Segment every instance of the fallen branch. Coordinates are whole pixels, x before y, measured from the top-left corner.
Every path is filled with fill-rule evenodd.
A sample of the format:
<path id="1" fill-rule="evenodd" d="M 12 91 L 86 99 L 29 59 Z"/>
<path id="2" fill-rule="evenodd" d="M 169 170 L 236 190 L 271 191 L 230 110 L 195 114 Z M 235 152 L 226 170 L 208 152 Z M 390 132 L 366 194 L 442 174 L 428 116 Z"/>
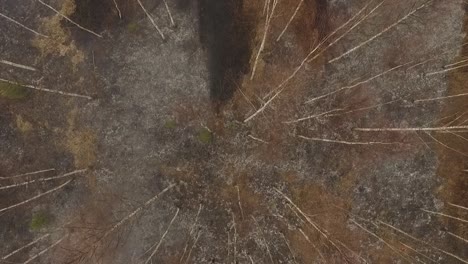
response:
<path id="1" fill-rule="evenodd" d="M 347 246 L 342 242 L 340 240 L 336 240 L 340 245 L 350 252 L 361 260 L 362 260 L 362 262 L 367 264 L 368 262 L 362 257 L 354 251 Z"/>
<path id="2" fill-rule="evenodd" d="M 335 109 L 322 113 L 313 115 L 301 118 L 294 120 L 289 121 L 285 121 L 282 123 L 287 124 L 291 124 L 300 122 L 312 119 L 314 119 L 327 115 L 331 113 L 338 112 L 343 110 L 345 109 Z"/>
<path id="3" fill-rule="evenodd" d="M 280 34 L 276 40 L 278 42 L 286 31 L 296 16 L 302 5 L 304 1 L 305 0 L 300 0 L 292 16 L 291 16 L 289 20 Z"/>
<path id="4" fill-rule="evenodd" d="M 468 223 L 468 220 L 460 218 L 446 214 L 432 211 L 423 209 L 420 209 L 423 211 L 427 213 L 433 214 L 436 215 L 441 216 L 452 219 L 465 223 Z"/>
<path id="5" fill-rule="evenodd" d="M 177 217 L 180 210 L 178 207 L 177 210 L 174 216 L 170 222 L 166 230 L 163 234 L 161 238 L 157 244 L 156 247 L 152 253 L 147 259 L 145 263 L 146 264 L 147 264 L 151 261 L 152 257 L 156 254 L 160 246 L 164 240 L 164 239 L 173 223 Z M 153 248 L 154 246 L 150 247 Z"/>
<path id="6" fill-rule="evenodd" d="M 271 22 L 272 19 L 277 6 L 278 0 L 272 0 L 273 1 L 272 8 L 271 12 L 266 14 L 266 18 L 264 32 L 261 43 L 254 62 L 252 72 L 249 80 L 253 80 L 256 70 L 258 62 L 259 59 L 261 54 L 264 49 L 267 37 Z M 270 0 L 268 0 L 268 4 L 269 2 Z"/>
<path id="7" fill-rule="evenodd" d="M 267 94 L 265 98 L 270 97 L 262 106 L 255 112 L 244 120 L 244 124 L 248 122 L 258 115 L 260 113 L 264 111 L 267 106 L 283 92 L 287 85 L 297 74 L 304 66 L 309 60 L 310 56 L 312 56 L 327 40 L 333 36 L 339 31 L 350 23 L 366 9 L 369 4 L 368 4 L 358 12 L 358 13 L 327 36 L 313 49 L 309 53 L 290 75 L 283 81 L 274 89 Z M 271 97 L 270 96 L 271 94 L 275 94 Z"/>
<path id="8" fill-rule="evenodd" d="M 444 127 L 419 127 L 399 128 L 354 128 L 353 130 L 357 131 L 370 132 L 402 132 L 423 131 L 438 131 L 457 130 L 461 130 L 468 129 L 468 126 L 448 126 Z"/>
<path id="9" fill-rule="evenodd" d="M 453 95 L 442 97 L 430 98 L 424 99 L 420 99 L 413 101 L 416 103 L 432 101 L 442 100 L 454 98 L 468 96 L 468 93 L 462 93 L 460 94 Z"/>
<path id="10" fill-rule="evenodd" d="M 241 214 L 242 220 L 244 220 L 244 214 L 241 202 L 241 200 L 239 187 L 240 186 L 236 185 L 238 200 L 238 204 Z"/>
<path id="11" fill-rule="evenodd" d="M 162 195 L 177 185 L 171 184 L 166 188 L 159 193 L 157 194 L 147 201 L 141 206 L 136 209 L 131 213 L 122 219 L 110 229 L 106 232 L 103 234 L 102 239 L 106 237 L 122 225 L 134 217 L 146 207 L 148 206 L 155 201 Z"/>
<path id="12" fill-rule="evenodd" d="M 277 193 L 278 193 L 293 206 L 296 210 L 296 211 L 300 213 L 312 227 L 330 243 L 339 253 L 345 257 L 342 252 L 334 242 L 329 237 L 326 233 L 321 230 L 315 222 L 311 220 L 311 218 L 300 209 L 292 200 L 278 189 L 274 188 Z"/>
<path id="13" fill-rule="evenodd" d="M 190 259 L 191 254 L 197 243 L 202 233 L 202 231 L 201 229 L 198 233 L 198 235 L 197 235 L 195 240 L 189 252 L 185 263 L 188 263 Z"/>
<path id="14" fill-rule="evenodd" d="M 65 19 L 79 28 L 100 38 L 103 36 L 95 32 L 80 25 L 68 17 L 61 13 L 57 10 L 51 6 L 41 0 L 36 0 L 40 3 L 56 13 L 58 15 Z"/>
<path id="15" fill-rule="evenodd" d="M 426 135 L 428 136 L 437 143 L 443 146 L 448 149 L 453 151 L 463 156 L 468 157 L 468 154 L 462 152 L 456 149 L 451 147 L 437 139 L 429 133 L 425 132 Z"/>
<path id="16" fill-rule="evenodd" d="M 313 248 L 317 251 L 319 255 L 325 262 L 326 264 L 327 262 L 325 258 L 319 248 L 313 243 L 311 241 L 309 238 L 301 228 L 298 228 L 298 229 L 303 236 L 309 244 L 311 244 Z"/>
<path id="17" fill-rule="evenodd" d="M 426 74 L 426 76 L 430 76 L 438 74 L 445 73 L 456 70 L 462 68 L 468 67 L 468 64 L 464 64 L 459 66 L 449 68 L 447 69 L 442 70 L 429 73 Z"/>
<path id="18" fill-rule="evenodd" d="M 10 83 L 8 84 L 16 85 L 31 89 L 40 91 L 58 94 L 66 96 L 74 97 L 83 98 L 90 100 L 92 99 L 92 97 L 73 93 L 69 93 L 45 88 L 41 88 L 36 86 L 24 84 L 21 84 L 13 81 L 2 79 L 0 77 L 0 81 L 3 82 Z"/>
<path id="19" fill-rule="evenodd" d="M 198 218 L 203 207 L 200 203 L 199 208 L 197 214 L 195 218 L 195 220 L 190 230 L 188 239 L 187 240 L 186 245 L 185 245 L 183 253 L 179 261 L 181 264 L 184 257 L 190 241 L 191 236 L 195 229 L 195 227 L 198 221 Z"/>
<path id="20" fill-rule="evenodd" d="M 360 224 L 355 221 L 354 219 L 350 218 L 350 221 L 354 223 L 355 225 L 359 227 L 367 233 L 376 238 L 387 246 L 393 251 L 399 255 L 404 259 L 407 260 L 407 258 L 403 255 L 395 248 L 390 244 L 380 237 L 374 233 L 364 227 Z M 411 264 L 411 261 L 410 262 Z"/>
<path id="21" fill-rule="evenodd" d="M 396 26 L 400 24 L 406 20 L 414 14 L 427 6 L 433 0 L 430 0 L 413 10 L 403 17 L 394 23 L 390 25 L 380 32 L 373 36 L 367 40 L 350 49 L 341 55 L 330 60 L 326 63 L 332 63 L 339 60 L 344 57 L 352 53 L 381 36 Z"/>
<path id="22" fill-rule="evenodd" d="M 29 247 L 46 238 L 50 236 L 50 234 L 46 234 L 42 236 L 23 246 L 2 257 L 2 258 L 0 259 L 5 260 L 10 257 L 23 250 L 24 249 Z"/>
<path id="23" fill-rule="evenodd" d="M 3 64 L 18 68 L 27 70 L 32 71 L 36 71 L 38 70 L 32 67 L 16 63 L 4 60 L 0 60 L 0 63 L 4 63 Z"/>
<path id="24" fill-rule="evenodd" d="M 436 262 L 438 261 L 434 260 L 428 256 L 418 251 L 412 247 L 400 241 L 398 241 L 400 244 L 414 252 L 419 255 L 435 263 L 438 263 Z M 420 262 L 422 261 L 417 260 Z M 424 263 L 423 261 L 422 263 Z"/>
<path id="25" fill-rule="evenodd" d="M 34 30 L 28 27 L 13 19 L 1 13 L 0 12 L 0 16 L 1 16 L 10 21 L 31 32 L 37 35 L 42 37 L 49 38 L 49 36 L 45 35 Z"/>
<path id="26" fill-rule="evenodd" d="M 158 32 L 163 40 L 165 40 L 165 37 L 162 31 L 161 30 L 157 25 L 152 17 L 143 5 L 140 0 L 137 0 L 138 3 L 150 21 L 155 28 Z"/>
<path id="27" fill-rule="evenodd" d="M 461 240 L 466 243 L 468 243 L 468 240 L 451 232 L 449 230 L 447 233 L 452 236 Z"/>
<path id="28" fill-rule="evenodd" d="M 63 241 L 66 237 L 65 235 L 64 237 L 63 237 L 55 242 L 51 245 L 38 253 L 33 256 L 24 262 L 22 263 L 25 264 L 29 263 L 33 261 L 42 255 L 46 253 L 53 248 Z"/>
<path id="29" fill-rule="evenodd" d="M 299 138 L 306 139 L 306 140 L 322 142 L 333 143 L 349 145 L 387 145 L 400 144 L 402 143 L 394 142 L 396 143 L 377 142 L 355 142 L 349 141 L 333 140 L 329 139 L 317 138 L 312 137 L 312 138 L 299 135 L 298 136 Z"/>
<path id="30" fill-rule="evenodd" d="M 428 243 L 409 234 L 391 225 L 386 223 L 379 220 L 379 224 L 380 223 L 412 239 L 430 247 L 447 255 L 457 259 L 458 260 L 464 263 L 466 263 L 468 264 L 468 261 L 461 258 L 451 253 L 436 247 Z"/>
<path id="31" fill-rule="evenodd" d="M 401 68 L 411 63 L 412 62 L 407 62 L 409 63 L 402 64 L 375 75 L 363 81 L 358 82 L 354 84 L 342 87 L 338 89 L 328 93 L 308 100 L 306 103 L 311 103 L 315 101 L 332 95 L 345 90 L 349 90 L 359 86 L 365 84 L 385 75 Z"/>
<path id="32" fill-rule="evenodd" d="M 122 19 L 122 17 L 121 10 L 120 10 L 118 5 L 116 1 L 117 0 L 113 0 L 113 2 L 118 13 L 120 19 Z"/>
<path id="33" fill-rule="evenodd" d="M 458 205 L 451 203 L 447 203 L 450 205 L 464 210 L 468 211 L 468 207 L 466 207 Z M 468 170 L 463 170 L 467 172 L 468 172 Z"/>
<path id="34" fill-rule="evenodd" d="M 37 195 L 33 197 L 16 204 L 0 209 L 0 213 L 10 210 L 33 201 L 38 199 L 49 194 L 59 190 L 69 184 L 72 180 L 72 179 L 58 186 L 43 193 Z"/>
<path id="35" fill-rule="evenodd" d="M 88 169 L 85 169 L 81 170 L 77 170 L 72 172 L 57 176 L 45 178 L 42 178 L 38 179 L 10 185 L 4 186 L 0 186 L 0 190 L 2 190 L 19 187 L 22 186 L 26 186 L 32 184 L 41 182 L 45 182 L 49 181 L 56 180 L 68 177 L 88 171 L 86 170 Z"/>
<path id="36" fill-rule="evenodd" d="M 174 26 L 175 26 L 175 23 L 170 10 L 166 0 L 163 0 L 165 5 L 166 10 L 170 19 L 171 25 Z"/>
<path id="37" fill-rule="evenodd" d="M 50 168 L 52 169 L 38 170 L 40 171 L 30 172 L 13 176 L 5 177 L 0 177 L 1 180 L 12 179 L 27 176 L 34 175 L 47 172 L 54 171 L 55 171 L 55 168 Z"/>
<path id="38" fill-rule="evenodd" d="M 249 135 L 247 136 L 254 140 L 265 144 L 270 144 L 268 142 L 262 139 L 255 137 L 251 135 Z"/>
<path id="39" fill-rule="evenodd" d="M 270 249 L 264 235 L 262 230 L 255 217 L 253 215 L 252 218 L 254 221 L 258 230 L 260 231 L 261 237 L 266 248 L 266 250 L 269 256 L 271 263 L 274 263 L 273 258 L 271 254 Z"/>

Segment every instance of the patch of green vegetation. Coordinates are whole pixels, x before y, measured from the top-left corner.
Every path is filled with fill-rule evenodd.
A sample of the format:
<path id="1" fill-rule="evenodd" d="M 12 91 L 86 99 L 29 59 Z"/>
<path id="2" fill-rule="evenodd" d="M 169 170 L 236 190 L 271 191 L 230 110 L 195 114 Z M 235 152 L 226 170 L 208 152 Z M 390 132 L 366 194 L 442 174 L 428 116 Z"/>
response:
<path id="1" fill-rule="evenodd" d="M 212 134 L 208 129 L 204 128 L 198 132 L 198 133 L 197 137 L 199 141 L 205 144 L 206 144 L 210 143 L 213 139 L 213 135 Z"/>
<path id="2" fill-rule="evenodd" d="M 134 22 L 130 22 L 127 26 L 127 30 L 131 33 L 136 33 L 139 29 L 140 27 L 137 22 L 133 21 Z"/>
<path id="3" fill-rule="evenodd" d="M 0 97 L 6 98 L 9 99 L 22 99 L 26 97 L 29 93 L 29 90 L 26 88 L 17 84 L 13 84 L 6 82 L 1 82 L 0 80 Z"/>
<path id="4" fill-rule="evenodd" d="M 175 129 L 177 125 L 177 123 L 173 120 L 170 120 L 166 121 L 164 125 L 166 127 L 164 128 L 171 129 Z"/>
<path id="5" fill-rule="evenodd" d="M 29 226 L 32 231 L 37 231 L 48 225 L 49 221 L 49 219 L 48 215 L 44 212 L 37 212 L 33 214 L 33 215 Z"/>

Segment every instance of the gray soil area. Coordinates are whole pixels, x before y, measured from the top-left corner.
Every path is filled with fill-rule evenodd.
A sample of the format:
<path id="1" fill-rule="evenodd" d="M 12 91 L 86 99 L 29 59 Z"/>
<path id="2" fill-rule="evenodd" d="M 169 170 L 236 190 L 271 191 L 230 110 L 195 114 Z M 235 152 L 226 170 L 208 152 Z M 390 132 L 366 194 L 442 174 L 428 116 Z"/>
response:
<path id="1" fill-rule="evenodd" d="M 258 0 L 1 0 L 0 13 L 0 263 L 110 263 L 114 264 L 185 263 L 468 263 L 468 44 L 466 14 L 468 4 L 462 0 L 351 0 Z"/>

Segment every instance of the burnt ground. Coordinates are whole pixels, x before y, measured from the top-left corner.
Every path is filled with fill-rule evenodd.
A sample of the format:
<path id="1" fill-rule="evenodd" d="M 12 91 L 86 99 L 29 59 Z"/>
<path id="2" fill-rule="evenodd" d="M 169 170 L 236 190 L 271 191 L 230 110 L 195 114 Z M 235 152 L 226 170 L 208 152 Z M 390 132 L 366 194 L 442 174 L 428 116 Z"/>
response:
<path id="1" fill-rule="evenodd" d="M 426 1 L 383 1 L 357 1 L 304 0 L 284 34 L 278 38 L 301 1 L 283 0 L 273 9 L 274 2 L 252 1 L 166 0 L 176 25 L 171 25 L 164 1 L 141 1 L 165 36 L 163 40 L 136 1 L 50 0 L 46 2 L 83 27 L 98 33 L 102 38 L 79 28 L 36 1 L 2 1 L 0 12 L 49 37 L 39 36 L 0 16 L 0 59 L 34 67 L 36 72 L 2 63 L 0 78 L 20 83 L 16 85 L 0 82 L 0 178 L 0 227 L 0 263 L 145 263 L 148 259 L 161 263 L 467 263 L 468 194 L 466 188 L 468 145 L 466 96 L 448 97 L 466 93 L 466 14 L 466 4 L 457 0 L 448 2 L 435 0 L 400 20 Z M 359 132 L 358 128 L 417 128 L 461 126 L 457 129 Z M 255 61 L 265 33 L 266 14 L 274 10 L 263 50 Z M 20 87 L 26 85 L 87 96 L 91 99 Z M 288 78 L 318 44 L 319 48 L 292 78 Z M 73 176 L 48 179 L 63 173 L 87 169 Z M 7 177 L 54 168 L 40 174 Z M 255 76 L 251 79 L 252 66 L 257 65 Z M 151 199 L 170 186 L 157 200 Z M 357 20 L 345 23 L 357 13 Z M 417 100 L 444 97 L 429 101 Z"/>

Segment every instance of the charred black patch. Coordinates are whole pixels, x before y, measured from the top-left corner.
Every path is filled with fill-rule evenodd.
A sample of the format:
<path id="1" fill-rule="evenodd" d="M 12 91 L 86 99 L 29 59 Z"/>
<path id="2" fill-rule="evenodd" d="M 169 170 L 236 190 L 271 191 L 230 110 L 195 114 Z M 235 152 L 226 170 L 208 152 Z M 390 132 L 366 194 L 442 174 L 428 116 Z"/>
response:
<path id="1" fill-rule="evenodd" d="M 75 11 L 71 18 L 79 24 L 87 28 L 95 31 L 99 31 L 105 28 L 106 25 L 118 18 L 118 16 L 115 16 L 116 9 L 113 0 L 102 0 L 98 1 L 92 0 L 75 0 L 75 4 L 76 6 Z"/>
<path id="2" fill-rule="evenodd" d="M 213 102 L 218 105 L 228 100 L 232 97 L 240 79 L 249 69 L 249 60 L 252 52 L 250 38 L 251 40 L 252 26 L 247 17 L 243 14 L 243 0 L 199 0 L 198 5 L 199 10 L 200 38 L 202 44 L 208 51 L 208 67 L 210 74 L 210 95 Z"/>

